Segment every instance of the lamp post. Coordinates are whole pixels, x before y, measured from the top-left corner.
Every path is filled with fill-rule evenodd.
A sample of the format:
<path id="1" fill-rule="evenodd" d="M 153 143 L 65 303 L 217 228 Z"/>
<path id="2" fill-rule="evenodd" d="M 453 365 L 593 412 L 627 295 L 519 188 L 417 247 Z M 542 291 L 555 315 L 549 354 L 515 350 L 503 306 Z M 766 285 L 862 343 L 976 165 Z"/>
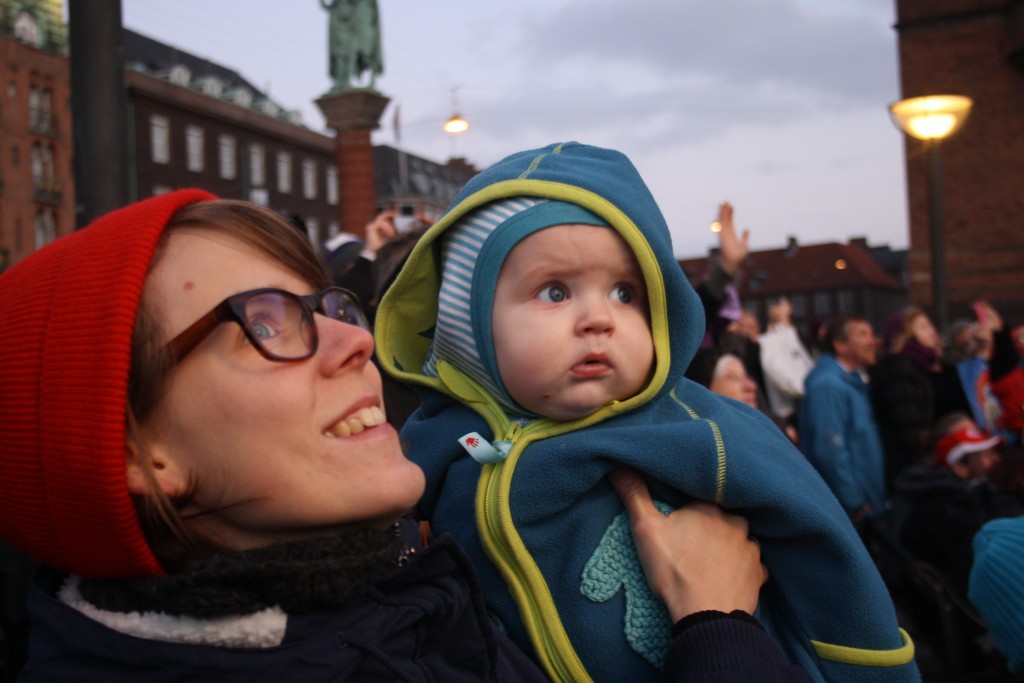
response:
<path id="1" fill-rule="evenodd" d="M 901 100 L 889 106 L 890 113 L 897 126 L 905 133 L 924 142 L 929 212 L 933 306 L 936 322 L 940 330 L 945 330 L 948 324 L 944 224 L 940 151 L 941 141 L 956 132 L 964 123 L 974 102 L 968 97 L 956 95 L 934 95 Z"/>

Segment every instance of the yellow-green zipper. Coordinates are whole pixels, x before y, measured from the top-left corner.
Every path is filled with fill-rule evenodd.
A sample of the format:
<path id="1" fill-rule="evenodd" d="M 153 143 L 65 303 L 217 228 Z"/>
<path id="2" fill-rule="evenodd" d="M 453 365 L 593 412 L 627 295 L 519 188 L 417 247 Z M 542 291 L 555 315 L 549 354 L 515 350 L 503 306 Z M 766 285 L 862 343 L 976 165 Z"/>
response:
<path id="1" fill-rule="evenodd" d="M 546 581 L 516 530 L 511 514 L 509 502 L 511 482 L 518 459 L 527 445 L 550 429 L 555 423 L 549 420 L 540 420 L 524 427 L 507 421 L 502 415 L 503 430 L 494 430 L 512 444 L 507 458 L 499 463 L 484 466 L 478 484 L 476 503 L 478 529 L 482 543 L 492 562 L 500 571 L 513 597 L 537 655 L 550 677 L 556 681 L 591 681 L 590 677 L 575 651 L 560 619 Z M 501 415 L 501 411 L 494 411 L 491 415 Z"/>

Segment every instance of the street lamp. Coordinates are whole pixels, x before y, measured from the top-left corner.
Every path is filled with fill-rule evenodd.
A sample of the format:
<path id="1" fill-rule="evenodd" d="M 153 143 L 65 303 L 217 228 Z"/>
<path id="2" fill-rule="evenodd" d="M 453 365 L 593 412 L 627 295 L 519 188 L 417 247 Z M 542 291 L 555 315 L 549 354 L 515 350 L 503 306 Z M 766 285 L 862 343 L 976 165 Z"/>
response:
<path id="1" fill-rule="evenodd" d="M 942 185 L 940 155 L 940 143 L 959 129 L 966 120 L 973 103 L 969 97 L 954 95 L 934 95 L 901 100 L 889 106 L 890 113 L 897 126 L 905 133 L 924 142 L 929 210 L 932 275 L 933 305 L 937 323 L 940 330 L 945 330 L 948 323 L 947 299 L 946 292 L 944 218 L 942 207 Z"/>

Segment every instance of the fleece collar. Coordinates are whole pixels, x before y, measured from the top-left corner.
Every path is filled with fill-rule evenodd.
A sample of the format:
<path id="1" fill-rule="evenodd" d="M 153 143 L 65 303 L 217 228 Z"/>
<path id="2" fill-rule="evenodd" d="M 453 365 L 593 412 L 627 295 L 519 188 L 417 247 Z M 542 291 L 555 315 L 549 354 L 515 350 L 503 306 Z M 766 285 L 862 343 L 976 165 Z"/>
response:
<path id="1" fill-rule="evenodd" d="M 283 642 L 287 624 L 287 615 L 277 606 L 242 615 L 210 618 L 200 618 L 156 612 L 115 612 L 101 609 L 85 600 L 80 591 L 80 577 L 70 575 L 58 594 L 60 600 L 81 613 L 115 631 L 139 638 L 192 645 L 207 645 L 234 648 L 265 648 L 278 646 Z"/>

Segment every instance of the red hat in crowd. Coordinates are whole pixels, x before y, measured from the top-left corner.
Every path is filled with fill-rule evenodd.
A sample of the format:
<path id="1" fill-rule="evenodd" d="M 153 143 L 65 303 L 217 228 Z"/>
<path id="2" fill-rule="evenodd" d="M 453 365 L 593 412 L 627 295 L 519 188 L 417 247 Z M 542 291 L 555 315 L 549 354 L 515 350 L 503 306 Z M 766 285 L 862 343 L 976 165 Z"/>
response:
<path id="1" fill-rule="evenodd" d="M 976 426 L 970 425 L 950 433 L 940 438 L 936 446 L 935 456 L 937 464 L 943 464 L 950 466 L 960 461 L 968 454 L 987 450 L 1002 442 L 1002 438 L 998 436 L 991 436 L 981 431 Z"/>
<path id="2" fill-rule="evenodd" d="M 114 578 L 159 574 L 163 571 L 145 539 L 126 482 L 126 412 L 132 336 L 145 279 L 161 235 L 174 214 L 185 205 L 216 198 L 200 190 L 184 190 L 139 202 L 101 217 L 88 226 L 41 249 L 0 276 L 0 438 L 0 536 L 44 564 L 92 578 Z"/>

